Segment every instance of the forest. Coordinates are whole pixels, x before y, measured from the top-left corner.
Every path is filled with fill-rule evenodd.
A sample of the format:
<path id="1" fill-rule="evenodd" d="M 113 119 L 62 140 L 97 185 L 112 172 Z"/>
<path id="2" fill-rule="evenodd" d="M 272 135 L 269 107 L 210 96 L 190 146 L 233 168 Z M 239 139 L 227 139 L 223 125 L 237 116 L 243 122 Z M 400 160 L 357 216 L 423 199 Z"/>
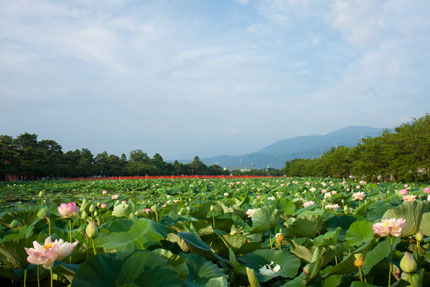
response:
<path id="1" fill-rule="evenodd" d="M 372 138 L 363 138 L 361 143 L 354 147 L 349 147 L 341 146 L 330 150 L 323 154 L 320 158 L 310 159 L 295 159 L 286 163 L 284 171 L 288 176 L 311 176 L 341 178 L 354 177 L 365 179 L 372 181 L 381 181 L 430 182 L 430 115 L 426 114 L 425 116 L 415 119 L 410 123 L 406 123 L 395 128 L 393 133 L 386 129 L 381 136 Z"/>

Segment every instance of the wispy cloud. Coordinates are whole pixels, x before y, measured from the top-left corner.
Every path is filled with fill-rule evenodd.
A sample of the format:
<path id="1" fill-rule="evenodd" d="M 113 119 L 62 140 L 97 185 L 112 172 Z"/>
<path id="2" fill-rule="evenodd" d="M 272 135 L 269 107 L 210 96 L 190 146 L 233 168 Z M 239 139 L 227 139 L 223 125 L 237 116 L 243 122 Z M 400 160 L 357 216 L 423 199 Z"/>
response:
<path id="1" fill-rule="evenodd" d="M 430 31 L 430 2 L 422 0 L 409 1 L 333 0 L 241 0 L 211 4 L 195 1 L 176 2 L 166 1 L 71 1 L 26 0 L 0 1 L 0 98 L 4 107 L 0 122 L 14 122 L 2 131 L 12 135 L 27 131 L 39 133 L 42 137 L 56 139 L 67 148 L 86 146 L 96 151 L 126 152 L 135 148 L 142 148 L 150 153 L 161 152 L 165 157 L 250 152 L 276 140 L 292 136 L 325 132 L 351 124 L 390 127 L 409 116 L 418 116 L 429 110 L 428 92 L 430 87 L 427 77 L 429 71 Z"/>

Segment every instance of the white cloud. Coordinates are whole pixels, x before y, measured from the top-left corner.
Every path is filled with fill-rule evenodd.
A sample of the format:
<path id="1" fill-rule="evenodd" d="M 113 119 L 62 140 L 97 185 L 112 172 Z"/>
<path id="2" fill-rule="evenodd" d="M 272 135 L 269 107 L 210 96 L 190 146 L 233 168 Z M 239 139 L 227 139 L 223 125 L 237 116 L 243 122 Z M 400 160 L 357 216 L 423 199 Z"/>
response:
<path id="1" fill-rule="evenodd" d="M 376 38 L 380 35 L 384 27 L 384 1 L 362 0 L 342 1 L 344 0 L 335 0 L 332 5 L 332 9 L 330 17 L 332 22 L 333 27 L 340 30 L 351 44 L 364 45 L 371 43 Z"/>

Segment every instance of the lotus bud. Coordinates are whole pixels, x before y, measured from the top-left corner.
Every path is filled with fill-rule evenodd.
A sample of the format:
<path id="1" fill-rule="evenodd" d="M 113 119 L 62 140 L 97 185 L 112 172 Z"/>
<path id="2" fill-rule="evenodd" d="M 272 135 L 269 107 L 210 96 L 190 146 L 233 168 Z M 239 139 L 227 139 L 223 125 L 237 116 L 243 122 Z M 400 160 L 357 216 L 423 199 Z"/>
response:
<path id="1" fill-rule="evenodd" d="M 44 195 L 43 191 L 40 191 L 39 193 L 39 197 L 43 197 Z"/>
<path id="2" fill-rule="evenodd" d="M 85 210 L 87 206 L 88 203 L 86 199 L 84 198 L 82 201 L 81 206 L 81 210 Z"/>
<path id="3" fill-rule="evenodd" d="M 416 240 L 420 242 L 423 240 L 423 234 L 421 232 L 417 232 L 415 236 Z"/>
<path id="4" fill-rule="evenodd" d="M 417 268 L 417 264 L 413 257 L 407 252 L 406 251 L 403 257 L 400 262 L 400 267 L 404 272 L 409 273 L 415 272 Z"/>
<path id="5" fill-rule="evenodd" d="M 210 211 L 213 212 L 215 208 L 214 207 L 212 204 L 210 207 Z"/>
<path id="6" fill-rule="evenodd" d="M 97 202 L 96 205 L 98 207 L 100 207 L 100 202 Z"/>
<path id="7" fill-rule="evenodd" d="M 93 213 L 95 210 L 95 208 L 94 204 L 91 204 L 89 210 L 90 213 Z"/>
<path id="8" fill-rule="evenodd" d="M 17 219 L 15 219 L 10 223 L 10 227 L 13 228 L 17 227 L 20 223 Z"/>
<path id="9" fill-rule="evenodd" d="M 87 226 L 86 229 L 86 236 L 87 234 L 88 238 L 92 238 L 90 239 L 97 237 L 98 233 L 98 228 L 96 224 L 92 221 L 90 221 Z"/>
<path id="10" fill-rule="evenodd" d="M 38 211 L 37 216 L 40 219 L 46 218 L 48 216 L 48 212 L 47 212 L 46 208 L 42 208 Z"/>
<path id="11" fill-rule="evenodd" d="M 98 216 L 98 211 L 94 211 L 94 216 Z"/>
<path id="12" fill-rule="evenodd" d="M 344 213 L 347 214 L 348 212 L 348 206 L 346 205 L 344 205 Z"/>
<path id="13" fill-rule="evenodd" d="M 81 218 L 85 220 L 88 216 L 88 215 L 85 210 L 84 210 L 81 215 Z"/>

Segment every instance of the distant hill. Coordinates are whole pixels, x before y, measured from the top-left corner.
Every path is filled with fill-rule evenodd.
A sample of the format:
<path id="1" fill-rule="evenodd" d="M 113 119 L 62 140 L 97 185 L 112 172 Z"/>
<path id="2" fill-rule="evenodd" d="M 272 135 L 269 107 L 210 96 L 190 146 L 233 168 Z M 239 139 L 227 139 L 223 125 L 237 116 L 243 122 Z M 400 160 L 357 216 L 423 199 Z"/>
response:
<path id="1" fill-rule="evenodd" d="M 285 162 L 297 158 L 312 158 L 319 157 L 321 153 L 326 151 L 335 146 L 356 146 L 360 141 L 362 137 L 373 137 L 380 136 L 384 129 L 361 126 L 351 126 L 323 135 L 313 135 L 297 137 L 281 140 L 263 148 L 255 153 L 246 154 L 237 156 L 223 155 L 207 158 L 202 158 L 201 161 L 207 165 L 217 164 L 223 167 L 236 166 L 244 166 L 257 168 L 257 169 L 269 166 L 273 168 L 284 168 Z"/>

